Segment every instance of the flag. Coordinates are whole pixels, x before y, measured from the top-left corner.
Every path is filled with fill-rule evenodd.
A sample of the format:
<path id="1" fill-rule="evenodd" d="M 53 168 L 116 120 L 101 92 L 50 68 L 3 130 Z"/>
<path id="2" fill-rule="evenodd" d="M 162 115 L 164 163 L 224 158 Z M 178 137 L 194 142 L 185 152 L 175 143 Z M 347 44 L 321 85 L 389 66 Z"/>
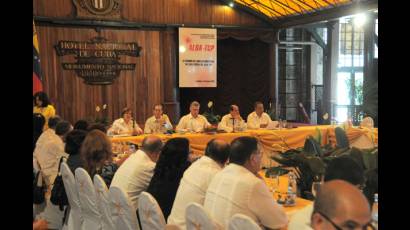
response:
<path id="1" fill-rule="evenodd" d="M 33 22 L 33 96 L 36 92 L 43 91 L 42 81 L 42 77 L 40 69 L 39 47 L 38 42 L 37 33 L 35 28 L 34 21 Z"/>

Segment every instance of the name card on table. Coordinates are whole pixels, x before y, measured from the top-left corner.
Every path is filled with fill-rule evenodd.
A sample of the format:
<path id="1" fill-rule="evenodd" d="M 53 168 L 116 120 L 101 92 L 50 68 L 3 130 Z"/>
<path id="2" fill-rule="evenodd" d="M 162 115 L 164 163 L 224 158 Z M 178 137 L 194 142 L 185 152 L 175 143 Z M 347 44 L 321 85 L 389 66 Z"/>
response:
<path id="1" fill-rule="evenodd" d="M 179 87 L 217 87 L 217 75 L 216 71 L 217 57 L 217 33 L 216 29 L 185 28 L 179 28 Z"/>

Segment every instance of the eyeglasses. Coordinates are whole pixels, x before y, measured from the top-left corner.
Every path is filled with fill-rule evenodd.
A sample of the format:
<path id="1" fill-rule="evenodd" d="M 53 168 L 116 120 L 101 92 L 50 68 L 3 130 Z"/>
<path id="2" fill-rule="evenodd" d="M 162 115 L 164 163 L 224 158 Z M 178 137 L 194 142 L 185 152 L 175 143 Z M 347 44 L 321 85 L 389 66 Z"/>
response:
<path id="1" fill-rule="evenodd" d="M 356 229 L 361 226 L 349 226 L 343 227 L 343 228 L 334 223 L 330 218 L 321 212 L 317 211 L 316 213 L 318 213 L 322 216 L 329 222 L 330 222 L 333 227 L 337 230 L 347 230 L 345 229 L 352 230 Z M 369 222 L 360 228 L 360 229 L 365 230 L 376 230 L 376 228 L 371 224 L 373 223 Z"/>

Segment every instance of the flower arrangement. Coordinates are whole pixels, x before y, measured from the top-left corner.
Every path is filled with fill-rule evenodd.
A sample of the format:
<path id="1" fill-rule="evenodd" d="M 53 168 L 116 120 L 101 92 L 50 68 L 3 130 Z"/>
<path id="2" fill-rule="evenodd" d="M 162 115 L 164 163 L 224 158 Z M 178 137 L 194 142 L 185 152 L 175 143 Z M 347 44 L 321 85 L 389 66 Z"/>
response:
<path id="1" fill-rule="evenodd" d="M 209 101 L 207 105 L 208 108 L 206 112 L 203 113 L 203 115 L 208 121 L 210 123 L 214 125 L 218 124 L 221 119 L 221 116 L 219 115 L 215 115 L 213 111 L 213 102 L 211 101 Z"/>
<path id="2" fill-rule="evenodd" d="M 100 123 L 106 126 L 108 126 L 110 122 L 108 118 L 107 112 L 108 108 L 107 104 L 103 104 L 102 106 L 97 105 L 95 109 L 95 110 L 97 114 L 95 118 L 94 119 L 90 119 L 92 123 Z"/>

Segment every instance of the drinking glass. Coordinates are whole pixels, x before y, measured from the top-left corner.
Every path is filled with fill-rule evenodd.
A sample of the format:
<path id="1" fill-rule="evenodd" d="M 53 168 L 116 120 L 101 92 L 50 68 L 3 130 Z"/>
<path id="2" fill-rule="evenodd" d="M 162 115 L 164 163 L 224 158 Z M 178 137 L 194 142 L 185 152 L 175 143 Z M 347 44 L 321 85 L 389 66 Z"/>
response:
<path id="1" fill-rule="evenodd" d="M 272 193 L 272 194 L 276 194 L 275 193 L 279 188 L 279 175 L 275 174 L 270 174 L 268 178 L 270 178 L 269 183 L 269 188 Z"/>

